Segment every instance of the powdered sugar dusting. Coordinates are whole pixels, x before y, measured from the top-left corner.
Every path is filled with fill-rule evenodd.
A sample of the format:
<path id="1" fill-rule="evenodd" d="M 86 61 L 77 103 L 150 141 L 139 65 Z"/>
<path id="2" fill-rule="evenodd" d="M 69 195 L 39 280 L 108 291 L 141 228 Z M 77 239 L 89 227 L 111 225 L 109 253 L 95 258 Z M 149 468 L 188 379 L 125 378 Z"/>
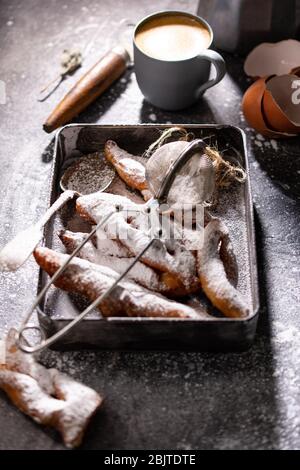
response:
<path id="1" fill-rule="evenodd" d="M 101 220 L 117 205 L 122 206 L 130 211 L 130 223 L 127 222 L 128 214 L 121 212 L 112 216 L 107 224 L 103 228 L 110 239 L 119 238 L 121 242 L 129 251 L 135 255 L 139 254 L 148 244 L 151 238 L 148 232 L 149 226 L 148 214 L 140 211 L 140 206 L 133 203 L 128 199 L 122 196 L 113 195 L 108 193 L 98 193 L 79 198 L 77 202 L 77 206 L 80 212 L 84 212 L 97 223 Z M 185 248 L 181 240 L 174 240 L 172 254 L 168 251 L 162 236 L 162 240 L 156 240 L 142 257 L 142 261 L 152 267 L 162 272 L 169 272 L 180 279 L 183 284 L 188 287 L 197 282 L 196 275 L 196 263 L 195 258 L 192 252 Z"/>

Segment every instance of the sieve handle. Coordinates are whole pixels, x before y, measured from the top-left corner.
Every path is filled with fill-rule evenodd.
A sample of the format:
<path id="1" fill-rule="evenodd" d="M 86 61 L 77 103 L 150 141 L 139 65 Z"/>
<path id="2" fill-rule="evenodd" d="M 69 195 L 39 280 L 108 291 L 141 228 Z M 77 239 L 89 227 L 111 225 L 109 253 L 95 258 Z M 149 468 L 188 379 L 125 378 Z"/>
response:
<path id="1" fill-rule="evenodd" d="M 70 200 L 74 198 L 74 197 L 79 194 L 74 191 L 70 190 L 66 190 L 66 191 L 62 193 L 59 197 L 51 206 L 36 224 L 40 227 L 43 227 L 54 214 Z"/>

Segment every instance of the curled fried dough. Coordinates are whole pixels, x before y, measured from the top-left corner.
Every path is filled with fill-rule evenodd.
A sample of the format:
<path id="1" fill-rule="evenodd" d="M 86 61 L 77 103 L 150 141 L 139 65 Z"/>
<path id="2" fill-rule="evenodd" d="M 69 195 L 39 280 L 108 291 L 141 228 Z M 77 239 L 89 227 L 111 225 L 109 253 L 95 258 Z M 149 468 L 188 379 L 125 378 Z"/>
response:
<path id="1" fill-rule="evenodd" d="M 0 388 L 5 391 L 14 404 L 22 411 L 38 423 L 56 428 L 62 435 L 66 447 L 77 447 L 81 443 L 84 432 L 91 418 L 97 409 L 101 405 L 102 399 L 94 390 L 76 381 L 55 369 L 48 369 L 36 362 L 32 355 L 21 352 L 15 344 L 16 330 L 10 330 L 6 342 L 6 352 L 5 363 L 0 366 Z"/>
<path id="2" fill-rule="evenodd" d="M 216 306 L 225 316 L 232 317 L 245 317 L 250 313 L 246 301 L 243 297 L 230 282 L 227 277 L 223 261 L 220 257 L 219 245 L 224 239 L 223 256 L 227 246 L 227 259 L 230 257 L 232 265 L 231 270 L 233 265 L 233 253 L 230 247 L 229 236 L 226 226 L 219 219 L 212 219 L 205 228 L 204 233 L 204 242 L 197 254 L 198 262 L 198 273 L 203 290 L 214 306 Z"/>
<path id="3" fill-rule="evenodd" d="M 114 214 L 104 226 L 103 229 L 109 238 L 116 238 L 135 256 L 139 254 L 150 241 L 149 224 L 148 214 L 140 211 L 141 205 L 135 204 L 125 197 L 115 195 L 107 193 L 101 193 L 96 193 L 78 198 L 76 202 L 76 209 L 79 215 L 93 223 L 97 223 L 118 205 L 128 209 L 128 212 L 121 212 Z M 142 262 L 158 271 L 165 273 L 174 278 L 183 285 L 188 292 L 196 292 L 199 288 L 199 282 L 196 271 L 196 259 L 192 251 L 186 249 L 181 239 L 174 239 L 170 244 L 168 238 L 164 239 L 162 236 L 162 239 L 156 240 L 141 258 Z"/>
<path id="4" fill-rule="evenodd" d="M 143 164 L 138 161 L 135 157 L 119 147 L 114 141 L 108 140 L 105 145 L 104 154 L 106 158 L 115 168 L 117 172 L 120 177 L 127 185 L 133 189 L 139 190 L 143 196 L 146 201 L 152 197 L 145 174 L 145 168 Z"/>
<path id="5" fill-rule="evenodd" d="M 96 249 L 97 247 L 98 256 L 105 256 L 114 257 L 116 264 L 120 258 L 133 258 L 134 256 L 120 241 L 107 237 L 104 231 L 103 232 L 100 227 L 97 232 L 91 239 L 88 245 L 92 244 Z M 57 233 L 69 252 L 73 251 L 74 247 L 77 247 L 84 239 L 88 234 L 84 232 L 74 232 L 67 230 L 62 230 Z"/>
<path id="6" fill-rule="evenodd" d="M 223 263 L 226 274 L 231 283 L 236 287 L 238 280 L 238 269 L 237 262 L 234 251 L 232 243 L 230 238 L 229 233 L 227 228 L 223 222 L 221 222 L 222 226 L 222 231 L 221 242 L 219 252 L 220 258 Z"/>
<path id="7" fill-rule="evenodd" d="M 197 319 L 208 316 L 203 312 L 199 312 L 183 304 L 164 298 L 162 295 L 154 293 L 132 282 L 122 280 L 115 288 L 107 298 L 103 299 L 99 306 L 103 316 L 114 316 L 161 317 L 191 318 Z M 69 265 L 57 280 L 55 284 L 58 287 L 71 292 L 75 292 L 83 295 L 92 301 L 105 292 L 111 286 L 118 276 L 118 273 L 109 268 L 91 263 L 85 260 L 77 258 L 73 258 Z M 37 262 L 49 275 L 53 275 L 66 259 L 68 255 L 62 254 L 46 248 L 37 248 L 34 253 L 35 258 Z"/>
<path id="8" fill-rule="evenodd" d="M 150 290 L 164 294 L 171 297 L 175 297 L 184 296 L 190 293 L 174 276 L 169 276 L 165 273 L 158 272 L 139 261 L 138 261 L 129 272 L 126 276 L 128 280 L 134 281 Z M 88 261 L 113 269 L 120 274 L 125 271 L 133 260 L 133 256 L 129 257 L 118 257 L 106 254 L 101 248 L 101 241 L 95 237 L 95 240 L 86 242 L 80 251 L 77 256 Z M 77 232 L 75 233 L 67 230 L 59 232 L 59 236 L 66 248 L 69 254 L 80 245 L 86 236 L 86 233 Z M 200 290 L 200 282 L 199 287 Z"/>

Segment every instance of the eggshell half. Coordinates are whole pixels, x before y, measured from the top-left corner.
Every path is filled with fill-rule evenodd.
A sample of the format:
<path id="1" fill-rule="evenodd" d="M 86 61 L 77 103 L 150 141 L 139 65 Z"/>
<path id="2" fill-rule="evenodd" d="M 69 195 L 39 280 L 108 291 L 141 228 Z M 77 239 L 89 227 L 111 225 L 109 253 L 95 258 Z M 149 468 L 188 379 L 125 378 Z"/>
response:
<path id="1" fill-rule="evenodd" d="M 283 75 L 270 78 L 266 83 L 266 88 L 263 99 L 263 107 L 267 123 L 273 128 L 281 132 L 296 133 L 300 133 L 300 78 L 294 75 Z M 293 101 L 293 95 L 295 98 Z"/>
<path id="2" fill-rule="evenodd" d="M 277 75 L 288 74 L 293 69 L 300 66 L 300 42 L 293 39 L 285 40 L 275 43 L 263 43 L 254 48 L 247 57 L 244 66 L 244 70 L 247 75 L 255 78 L 269 76 L 274 74 Z"/>
<path id="3" fill-rule="evenodd" d="M 299 77 L 300 77 L 300 66 L 293 68 L 290 72 L 290 74 L 295 75 Z"/>
<path id="4" fill-rule="evenodd" d="M 262 107 L 264 94 L 266 89 L 266 78 L 260 78 L 251 85 L 245 93 L 243 97 L 242 104 L 242 108 L 246 119 L 250 126 L 254 128 L 258 132 L 265 136 L 272 138 L 279 138 L 290 137 L 293 135 L 290 134 L 270 129 L 266 122 L 264 118 L 263 112 L 264 112 Z"/>

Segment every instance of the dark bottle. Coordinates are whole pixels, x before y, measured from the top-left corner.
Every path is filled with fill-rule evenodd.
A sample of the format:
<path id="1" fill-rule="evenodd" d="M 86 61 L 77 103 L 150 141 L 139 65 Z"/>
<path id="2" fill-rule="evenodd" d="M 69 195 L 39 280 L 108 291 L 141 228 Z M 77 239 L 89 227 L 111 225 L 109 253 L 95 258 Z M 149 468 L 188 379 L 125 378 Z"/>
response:
<path id="1" fill-rule="evenodd" d="M 225 51 L 246 54 L 257 45 L 263 42 L 274 42 L 286 39 L 295 38 L 300 32 L 300 0 L 199 0 L 198 11 L 198 15 L 206 19 L 212 27 L 214 34 L 214 44 L 217 48 Z"/>

